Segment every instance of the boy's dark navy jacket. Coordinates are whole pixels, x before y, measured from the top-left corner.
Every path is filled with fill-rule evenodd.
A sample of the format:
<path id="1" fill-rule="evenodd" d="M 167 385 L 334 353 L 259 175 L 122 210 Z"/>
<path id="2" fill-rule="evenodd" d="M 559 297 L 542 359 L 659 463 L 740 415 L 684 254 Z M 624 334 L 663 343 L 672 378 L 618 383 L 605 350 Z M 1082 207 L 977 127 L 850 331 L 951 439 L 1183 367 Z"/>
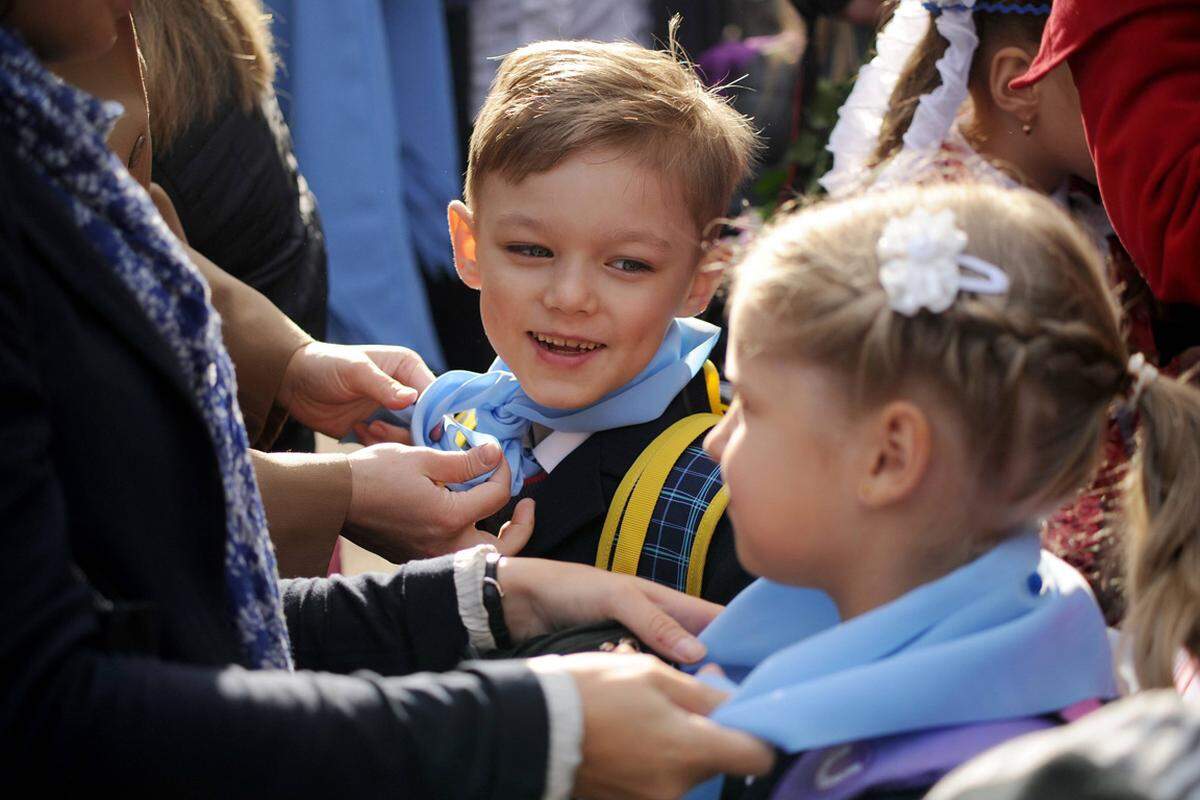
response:
<path id="1" fill-rule="evenodd" d="M 535 532 L 520 555 L 594 564 L 606 514 L 620 483 L 636 459 L 656 437 L 684 416 L 711 412 L 703 370 L 675 397 L 661 417 L 646 423 L 593 433 L 549 473 L 539 480 L 527 481 L 521 493 L 504 510 L 485 521 L 481 527 L 495 533 L 510 516 L 517 500 L 531 496 L 536 502 Z M 726 603 L 754 579 L 740 566 L 735 554 L 732 528 L 726 515 L 721 517 L 710 544 L 704 570 L 701 596 L 713 602 Z M 654 530 L 648 536 L 639 564 L 638 575 L 681 590 L 680 575 L 686 575 L 686 564 L 657 554 L 661 550 L 653 546 Z M 698 470 L 715 469 L 710 459 L 698 452 L 701 436 L 681 461 L 673 477 L 677 477 L 687 459 L 694 459 Z M 678 503 L 690 503 L 686 490 L 673 493 Z M 660 497 L 656 518 L 664 505 Z"/>

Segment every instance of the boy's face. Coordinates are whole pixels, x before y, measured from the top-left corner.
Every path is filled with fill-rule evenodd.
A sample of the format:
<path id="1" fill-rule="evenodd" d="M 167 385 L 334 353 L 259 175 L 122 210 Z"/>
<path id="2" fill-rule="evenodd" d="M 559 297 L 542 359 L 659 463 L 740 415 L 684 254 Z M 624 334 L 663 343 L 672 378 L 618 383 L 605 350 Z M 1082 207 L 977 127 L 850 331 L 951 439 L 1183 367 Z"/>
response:
<path id="1" fill-rule="evenodd" d="M 513 183 L 493 174 L 483 177 L 474 210 L 453 202 L 449 212 L 457 269 L 464 282 L 481 293 L 481 317 L 491 345 L 516 375 L 525 391 L 541 405 L 562 409 L 586 407 L 627 383 L 649 363 L 673 318 L 701 313 L 719 282 L 719 273 L 698 270 L 700 232 L 675 186 L 642 165 L 636 157 L 609 150 L 594 150 L 570 157 L 551 170 Z"/>

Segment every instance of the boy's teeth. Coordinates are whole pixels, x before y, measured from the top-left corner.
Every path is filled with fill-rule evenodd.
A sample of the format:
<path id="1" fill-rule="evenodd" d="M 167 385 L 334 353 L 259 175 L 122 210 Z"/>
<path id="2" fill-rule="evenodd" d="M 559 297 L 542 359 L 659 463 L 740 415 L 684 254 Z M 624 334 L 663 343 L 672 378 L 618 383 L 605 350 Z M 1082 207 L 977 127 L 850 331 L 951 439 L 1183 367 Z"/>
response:
<path id="1" fill-rule="evenodd" d="M 585 351 L 590 351 L 596 349 L 602 345 L 594 343 L 548 336 L 538 333 L 534 333 L 533 336 L 537 341 L 559 347 L 563 347 Z"/>

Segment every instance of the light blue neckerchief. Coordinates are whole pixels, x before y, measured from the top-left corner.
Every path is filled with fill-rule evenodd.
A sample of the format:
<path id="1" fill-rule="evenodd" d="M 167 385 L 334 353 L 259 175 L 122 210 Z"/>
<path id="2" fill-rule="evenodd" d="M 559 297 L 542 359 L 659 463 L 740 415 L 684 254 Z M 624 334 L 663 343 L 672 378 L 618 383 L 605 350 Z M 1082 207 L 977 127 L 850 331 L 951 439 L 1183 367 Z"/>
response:
<path id="1" fill-rule="evenodd" d="M 738 595 L 701 636 L 711 662 L 721 665 L 731 680 L 719 683 L 734 693 L 711 717 L 722 725 L 749 732 L 790 753 L 922 729 L 1032 716 L 1062 710 L 1080 701 L 1117 695 L 1105 622 L 1083 578 L 1059 559 L 1042 551 L 1036 533 L 1027 533 L 1002 543 L 977 560 L 882 607 L 839 625 L 835 607 L 824 593 L 759 580 Z M 687 795 L 688 800 L 718 797 L 721 780 L 712 780 Z"/>
<path id="2" fill-rule="evenodd" d="M 457 434 L 461 433 L 471 448 L 494 441 L 501 447 L 512 473 L 511 495 L 518 495 L 526 478 L 541 471 L 527 444 L 526 435 L 534 422 L 557 432 L 593 432 L 644 423 L 659 417 L 682 388 L 698 373 L 719 338 L 720 328 L 696 318 L 677 318 L 669 325 L 662 344 L 647 366 L 627 384 L 586 407 L 578 409 L 554 409 L 538 404 L 527 395 L 505 363 L 498 358 L 486 373 L 457 370 L 444 373 L 425 389 L 415 406 L 400 412 L 378 411 L 376 417 L 410 428 L 415 444 L 451 451 L 458 451 Z M 473 431 L 452 420 L 451 415 L 474 409 L 477 423 Z M 445 429 L 439 441 L 430 441 L 430 433 L 442 422 Z M 479 484 L 489 476 L 482 476 L 451 488 L 459 489 Z"/>

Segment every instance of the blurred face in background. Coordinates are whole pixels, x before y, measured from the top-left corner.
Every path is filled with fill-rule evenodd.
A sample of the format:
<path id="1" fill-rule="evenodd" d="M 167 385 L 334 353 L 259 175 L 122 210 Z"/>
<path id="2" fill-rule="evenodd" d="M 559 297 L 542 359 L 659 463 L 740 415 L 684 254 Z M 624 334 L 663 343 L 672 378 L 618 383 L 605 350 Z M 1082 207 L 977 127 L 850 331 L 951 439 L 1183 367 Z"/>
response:
<path id="1" fill-rule="evenodd" d="M 102 56 L 113 47 L 118 35 L 117 20 L 123 16 L 129 16 L 133 0 L 6 0 L 0 0 L 0 23 L 20 33 L 43 62 L 69 62 Z"/>

